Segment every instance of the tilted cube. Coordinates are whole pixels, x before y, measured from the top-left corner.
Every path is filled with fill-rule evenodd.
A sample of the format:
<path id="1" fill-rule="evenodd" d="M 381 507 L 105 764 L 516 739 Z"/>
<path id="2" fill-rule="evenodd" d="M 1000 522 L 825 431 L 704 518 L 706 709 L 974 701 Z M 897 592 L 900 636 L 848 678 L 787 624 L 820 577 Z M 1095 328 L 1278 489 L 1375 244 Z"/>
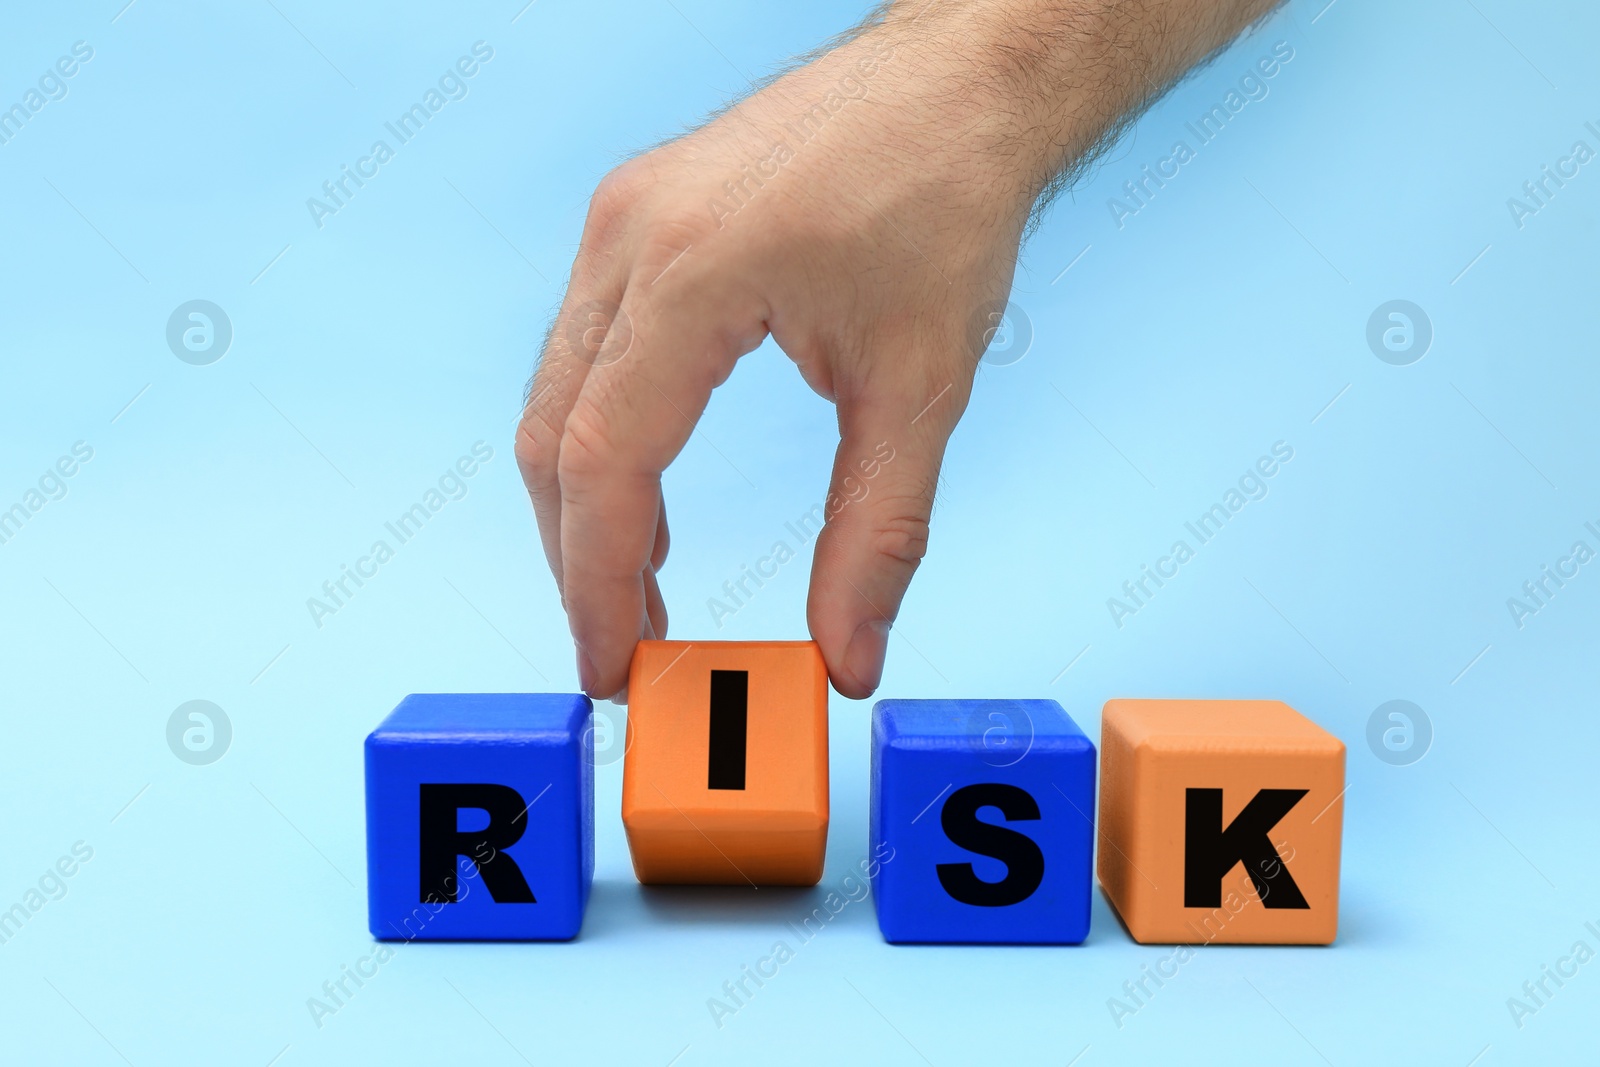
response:
<path id="1" fill-rule="evenodd" d="M 827 705 L 829 680 L 815 642 L 700 642 L 640 641 L 632 660 L 629 685 L 629 746 L 625 757 L 622 814 L 637 878 L 646 884 L 813 885 L 822 876 L 829 816 Z"/>

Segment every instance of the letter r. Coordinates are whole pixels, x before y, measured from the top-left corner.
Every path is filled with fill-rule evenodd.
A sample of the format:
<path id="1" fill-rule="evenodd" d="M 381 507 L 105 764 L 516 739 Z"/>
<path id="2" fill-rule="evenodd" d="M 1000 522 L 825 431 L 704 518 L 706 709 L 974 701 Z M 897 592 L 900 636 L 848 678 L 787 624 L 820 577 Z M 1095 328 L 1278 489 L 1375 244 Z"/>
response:
<path id="1" fill-rule="evenodd" d="M 419 854 L 420 900 L 424 903 L 457 903 L 456 858 L 465 856 L 482 875 L 485 888 L 497 903 L 536 903 L 536 899 L 517 863 L 503 851 L 518 842 L 526 831 L 528 805 L 517 791 L 505 785 L 481 783 L 420 784 Z M 482 830 L 458 831 L 458 813 L 462 808 L 486 811 L 489 822 Z M 486 852 L 491 853 L 486 861 L 478 858 Z"/>

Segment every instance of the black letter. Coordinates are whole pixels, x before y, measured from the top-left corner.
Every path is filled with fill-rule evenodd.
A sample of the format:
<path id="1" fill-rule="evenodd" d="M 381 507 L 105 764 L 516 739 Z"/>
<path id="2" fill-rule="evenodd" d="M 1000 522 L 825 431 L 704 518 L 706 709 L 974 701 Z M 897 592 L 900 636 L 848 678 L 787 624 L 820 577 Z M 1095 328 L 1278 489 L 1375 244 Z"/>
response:
<path id="1" fill-rule="evenodd" d="M 1264 908 L 1306 909 L 1310 908 L 1268 836 L 1271 830 L 1306 794 L 1307 790 L 1261 789 L 1226 828 L 1222 828 L 1223 790 L 1190 788 L 1186 792 L 1185 907 L 1220 907 L 1222 902 L 1222 878 L 1237 864 L 1242 862 Z M 1262 873 L 1275 868 L 1273 887 Z M 1270 900 L 1267 894 L 1276 889 Z"/>
<path id="2" fill-rule="evenodd" d="M 516 862 L 502 851 L 519 841 L 526 829 L 528 805 L 517 791 L 508 786 L 491 784 L 420 784 L 419 868 L 421 902 L 456 903 L 456 860 L 465 855 L 480 873 L 491 898 L 500 903 L 536 903 L 535 897 Z M 461 808 L 484 810 L 489 816 L 489 824 L 480 831 L 458 832 L 456 815 Z M 481 861 L 477 858 L 487 850 L 490 858 Z"/>
<path id="3" fill-rule="evenodd" d="M 745 790 L 747 730 L 748 671 L 712 670 L 711 674 L 709 739 L 708 746 L 708 789 Z"/>
<path id="4" fill-rule="evenodd" d="M 976 814 L 980 807 L 997 807 L 1006 820 L 1040 820 L 1040 809 L 1031 794 L 1013 785 L 991 783 L 966 786 L 953 792 L 942 809 L 941 826 L 952 843 L 972 852 L 998 859 L 1007 866 L 1007 875 L 999 882 L 986 882 L 977 878 L 970 863 L 938 864 L 936 869 L 941 885 L 952 898 L 965 904 L 987 907 L 1006 907 L 1027 899 L 1040 885 L 1044 876 L 1044 856 L 1035 842 L 1022 833 L 978 820 Z"/>

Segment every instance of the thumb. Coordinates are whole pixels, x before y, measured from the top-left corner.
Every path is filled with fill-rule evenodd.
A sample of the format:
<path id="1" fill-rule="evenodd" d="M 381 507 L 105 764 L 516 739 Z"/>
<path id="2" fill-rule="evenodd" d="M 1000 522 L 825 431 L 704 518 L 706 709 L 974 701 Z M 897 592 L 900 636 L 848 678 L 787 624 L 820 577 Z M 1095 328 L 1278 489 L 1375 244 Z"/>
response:
<path id="1" fill-rule="evenodd" d="M 821 650 L 835 689 L 849 699 L 870 697 L 881 681 L 890 630 L 907 588 L 927 549 L 930 519 L 945 445 L 966 400 L 967 384 L 947 381 L 928 389 L 911 387 L 897 395 L 840 399 L 841 441 L 835 461 L 822 532 L 817 537 L 808 603 L 808 625 Z"/>

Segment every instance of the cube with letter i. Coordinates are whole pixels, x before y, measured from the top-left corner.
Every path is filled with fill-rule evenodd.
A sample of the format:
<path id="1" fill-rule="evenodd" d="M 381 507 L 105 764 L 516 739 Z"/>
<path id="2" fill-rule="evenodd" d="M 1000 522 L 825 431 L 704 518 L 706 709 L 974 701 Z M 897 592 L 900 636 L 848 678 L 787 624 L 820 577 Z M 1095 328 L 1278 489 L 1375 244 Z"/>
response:
<path id="1" fill-rule="evenodd" d="M 823 872 L 829 816 L 827 715 L 828 680 L 821 654 L 814 642 L 686 642 L 646 640 L 636 646 L 629 679 L 628 749 L 625 757 L 622 816 L 637 878 L 647 884 L 814 885 Z"/>

